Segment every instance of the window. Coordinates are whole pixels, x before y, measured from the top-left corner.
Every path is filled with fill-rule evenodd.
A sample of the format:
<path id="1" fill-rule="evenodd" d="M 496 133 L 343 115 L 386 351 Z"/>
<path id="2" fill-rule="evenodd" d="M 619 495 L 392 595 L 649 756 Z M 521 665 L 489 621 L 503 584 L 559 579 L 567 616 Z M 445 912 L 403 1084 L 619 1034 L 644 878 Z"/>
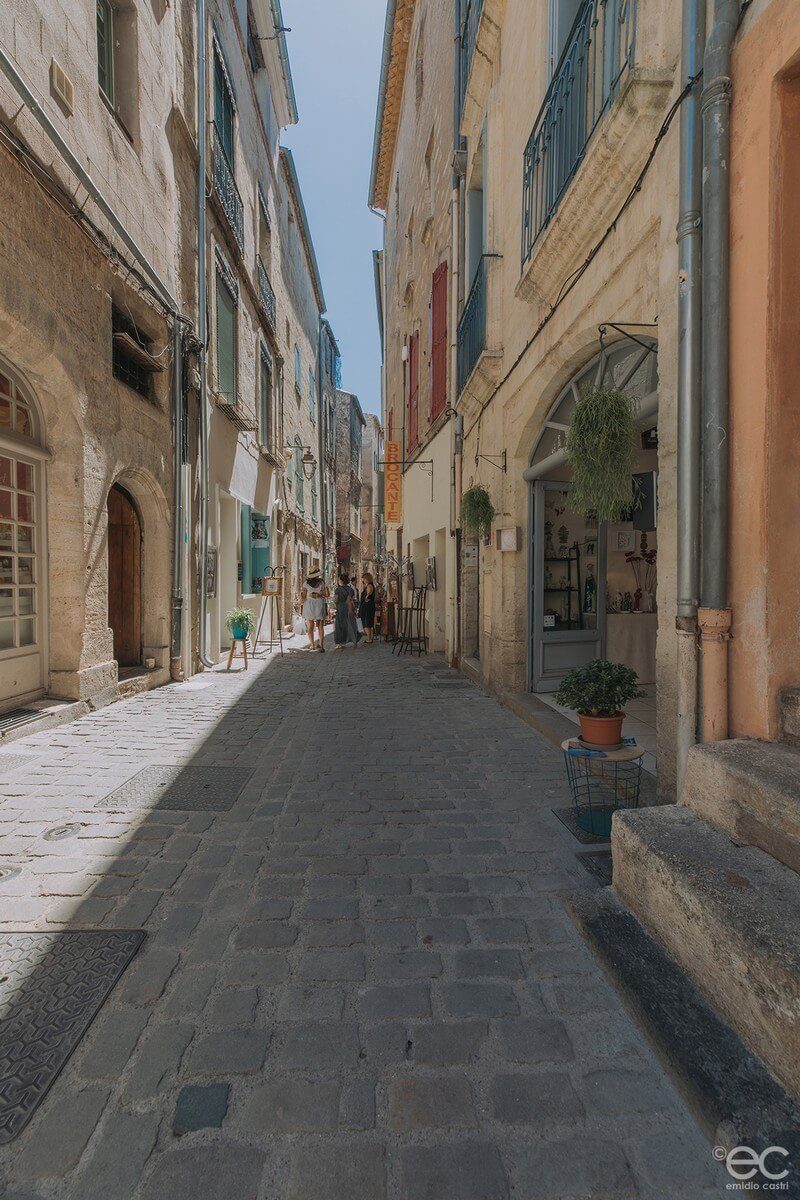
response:
<path id="1" fill-rule="evenodd" d="M 226 69 L 220 52 L 215 44 L 214 63 L 214 123 L 219 140 L 231 168 L 234 166 L 234 125 L 235 107 Z"/>
<path id="2" fill-rule="evenodd" d="M 217 390 L 227 403 L 236 405 L 236 297 L 221 272 L 218 264 L 216 276 L 216 344 Z"/>
<path id="3" fill-rule="evenodd" d="M 272 431 L 271 425 L 272 407 L 272 363 L 271 356 L 266 346 L 261 342 L 260 354 L 259 389 L 260 413 L 260 432 L 261 444 L 266 447 L 270 447 Z"/>
<path id="4" fill-rule="evenodd" d="M 295 438 L 296 442 L 294 457 L 295 473 L 296 495 L 296 503 L 298 511 L 304 513 L 304 486 L 303 465 L 302 461 L 303 449 L 301 444 L 299 438 Z"/>
<path id="5" fill-rule="evenodd" d="M 299 345 L 295 342 L 294 353 L 295 389 L 299 399 L 302 393 L 301 376 L 301 357 Z"/>
<path id="6" fill-rule="evenodd" d="M 37 552 L 37 512 L 38 470 L 34 463 L 25 461 L 23 449 L 18 453 L 0 453 L 0 652 L 36 645 L 39 640 L 37 629 L 38 595 Z M 30 409 L 11 379 L 0 372 L 0 435 L 12 431 L 33 439 L 32 419 Z"/>
<path id="7" fill-rule="evenodd" d="M 309 367 L 309 400 L 310 416 L 312 421 L 316 421 L 316 382 L 314 370 Z"/>
<path id="8" fill-rule="evenodd" d="M 315 466 L 311 481 L 312 520 L 315 524 L 318 519 L 318 503 L 317 480 L 317 471 Z"/>
<path id="9" fill-rule="evenodd" d="M 152 356 L 152 341 L 143 335 L 136 325 L 114 306 L 112 306 L 112 372 L 115 377 L 146 398 L 152 398 L 152 372 L 159 368 L 158 362 Z"/>
<path id="10" fill-rule="evenodd" d="M 548 56 L 549 64 L 549 75 L 553 74 L 571 31 L 581 4 L 581 0 L 549 0 Z"/>
<path id="11" fill-rule="evenodd" d="M 96 10 L 98 66 L 98 81 L 101 92 L 110 105 L 114 108 L 114 13 L 110 0 L 97 0 Z"/>
<path id="12" fill-rule="evenodd" d="M 270 523 L 266 515 L 255 512 L 248 504 L 241 504 L 241 548 L 242 574 L 241 587 L 243 595 L 261 593 L 262 578 L 269 573 L 271 568 Z"/>
<path id="13" fill-rule="evenodd" d="M 360 473 L 361 441 L 361 423 L 357 412 L 355 403 L 351 402 L 350 411 L 350 446 L 351 468 L 355 473 Z"/>

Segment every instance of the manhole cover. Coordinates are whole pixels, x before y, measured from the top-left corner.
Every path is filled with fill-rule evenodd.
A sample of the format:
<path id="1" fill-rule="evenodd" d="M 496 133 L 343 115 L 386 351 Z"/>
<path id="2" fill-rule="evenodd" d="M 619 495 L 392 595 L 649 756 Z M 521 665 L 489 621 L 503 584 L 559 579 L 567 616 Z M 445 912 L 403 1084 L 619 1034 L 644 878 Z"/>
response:
<path id="1" fill-rule="evenodd" d="M 230 768 L 190 766 L 184 767 L 157 766 L 145 768 L 101 800 L 98 807 L 109 808 L 147 807 L 183 811 L 225 811 L 230 809 L 252 774 L 252 768 Z"/>
<path id="2" fill-rule="evenodd" d="M 144 931 L 71 931 L 54 933 L 0 933 L 0 1144 L 9 1143 L 25 1127 L 143 940 Z"/>
<path id="3" fill-rule="evenodd" d="M 79 823 L 70 823 L 53 827 L 47 830 L 43 835 L 43 839 L 50 842 L 64 840 L 76 836 L 80 831 L 83 826 Z"/>
<path id="4" fill-rule="evenodd" d="M 596 835 L 582 828 L 577 819 L 577 814 L 574 806 L 564 808 L 552 809 L 553 814 L 573 835 L 578 841 L 584 844 L 603 843 L 608 843 L 610 839 L 605 836 Z"/>
<path id="5" fill-rule="evenodd" d="M 576 853 L 576 857 L 583 867 L 597 878 L 605 885 L 612 885 L 612 854 L 610 850 L 597 851 Z"/>
<path id="6" fill-rule="evenodd" d="M 7 882 L 16 878 L 21 874 L 21 868 L 12 866 L 0 866 L 0 884 Z"/>

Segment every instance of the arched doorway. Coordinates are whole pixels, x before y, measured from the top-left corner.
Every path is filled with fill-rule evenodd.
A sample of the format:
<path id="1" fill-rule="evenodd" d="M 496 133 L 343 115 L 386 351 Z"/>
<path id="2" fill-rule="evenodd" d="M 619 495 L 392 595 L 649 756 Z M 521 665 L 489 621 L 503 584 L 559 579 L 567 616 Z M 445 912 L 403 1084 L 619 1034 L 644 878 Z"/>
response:
<path id="1" fill-rule="evenodd" d="M 114 655 L 119 667 L 139 666 L 142 659 L 141 570 L 142 550 L 142 528 L 137 510 L 129 494 L 118 485 L 113 485 L 109 492 L 107 504 L 108 526 L 108 622 L 113 634 Z"/>

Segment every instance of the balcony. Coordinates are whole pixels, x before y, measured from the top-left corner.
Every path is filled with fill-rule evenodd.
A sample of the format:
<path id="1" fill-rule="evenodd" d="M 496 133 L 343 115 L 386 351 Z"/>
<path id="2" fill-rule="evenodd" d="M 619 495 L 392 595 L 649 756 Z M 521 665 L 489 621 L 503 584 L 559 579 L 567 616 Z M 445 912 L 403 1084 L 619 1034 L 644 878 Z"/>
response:
<path id="1" fill-rule="evenodd" d="M 260 255 L 257 259 L 258 281 L 258 291 L 260 303 L 270 330 L 274 335 L 277 331 L 277 310 L 275 293 Z"/>
<path id="2" fill-rule="evenodd" d="M 460 394 L 476 366 L 486 346 L 486 258 L 482 256 L 457 329 L 457 374 L 458 390 Z"/>
<path id="3" fill-rule="evenodd" d="M 583 0 L 524 151 L 521 256 L 522 276 L 516 294 L 551 306 L 566 276 L 575 268 L 610 222 L 641 171 L 664 114 L 673 82 L 673 68 L 639 68 L 634 64 L 637 0 Z"/>
<path id="4" fill-rule="evenodd" d="M 215 194 L 240 251 L 244 253 L 244 238 L 243 205 L 235 180 L 233 170 L 225 150 L 219 133 L 215 124 L 213 146 L 213 181 Z"/>

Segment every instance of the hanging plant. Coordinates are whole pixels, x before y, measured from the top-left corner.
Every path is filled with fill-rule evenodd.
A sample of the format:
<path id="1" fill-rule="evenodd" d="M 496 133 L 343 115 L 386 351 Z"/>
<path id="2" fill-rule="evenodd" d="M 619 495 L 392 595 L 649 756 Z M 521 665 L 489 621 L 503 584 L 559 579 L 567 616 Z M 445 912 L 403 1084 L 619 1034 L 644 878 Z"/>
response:
<path id="1" fill-rule="evenodd" d="M 461 521 L 464 528 L 479 534 L 489 534 L 495 515 L 495 511 L 488 494 L 485 488 L 476 485 L 466 490 L 462 495 L 461 508 Z"/>
<path id="2" fill-rule="evenodd" d="M 625 392 L 611 389 L 597 388 L 590 391 L 579 400 L 572 415 L 564 448 L 573 473 L 569 504 L 576 511 L 595 510 L 599 519 L 613 522 L 623 519 L 632 507 L 632 487 L 635 403 Z"/>

